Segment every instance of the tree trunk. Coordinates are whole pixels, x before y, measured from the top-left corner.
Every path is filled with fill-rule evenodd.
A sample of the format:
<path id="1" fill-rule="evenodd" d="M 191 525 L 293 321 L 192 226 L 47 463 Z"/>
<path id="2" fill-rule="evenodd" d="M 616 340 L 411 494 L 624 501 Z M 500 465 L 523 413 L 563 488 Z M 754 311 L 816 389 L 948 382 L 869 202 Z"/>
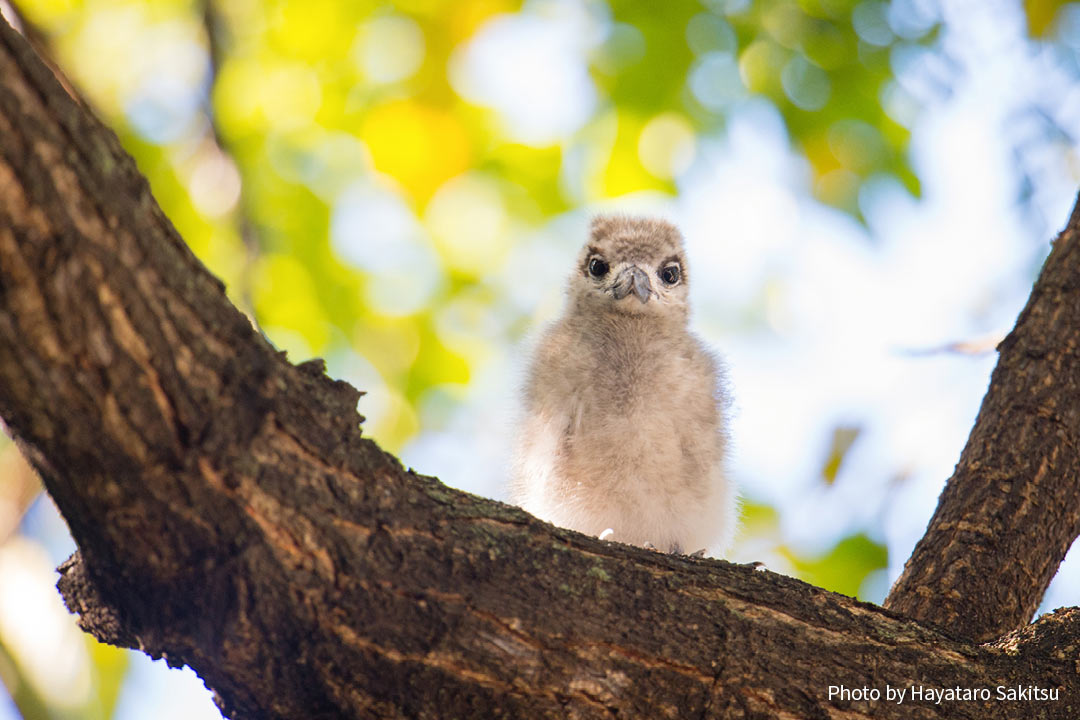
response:
<path id="1" fill-rule="evenodd" d="M 954 565 L 980 553 L 980 571 L 1005 580 L 1024 600 L 1007 604 L 958 571 L 922 576 L 893 592 L 933 601 L 896 604 L 915 619 L 777 575 L 719 561 L 670 556 L 600 540 L 550 526 L 515 508 L 457 491 L 410 472 L 360 433 L 356 389 L 327 378 L 317 362 L 294 367 L 255 332 L 171 227 L 114 135 L 72 102 L 20 37 L 0 21 L 0 415 L 36 467 L 72 530 L 80 551 L 62 566 L 61 592 L 85 629 L 100 639 L 192 667 L 215 692 L 223 713 L 232 718 L 698 717 L 785 718 L 1072 718 L 1080 716 L 1080 609 L 1063 610 L 982 646 L 966 639 L 1022 625 L 1043 579 L 1075 533 L 1075 496 L 1062 490 L 1078 461 L 1074 314 L 1078 289 L 1078 214 L 1059 240 L 1005 353 L 1022 352 L 1012 375 L 999 372 L 972 439 L 1021 410 L 1048 421 L 1054 445 L 1032 429 L 1011 437 L 1010 453 L 978 461 L 1007 463 L 981 470 L 1014 504 L 978 501 L 980 527 L 1050 517 L 1048 503 L 1068 502 L 1066 519 L 1033 535 L 1022 562 L 1040 583 L 1006 572 L 1019 550 L 1012 541 L 988 550 L 982 533 L 922 544 L 911 567 Z M 963 592 L 981 621 L 954 634 L 918 623 L 952 617 L 926 611 Z M 910 697 L 912 687 L 988 693 L 969 702 Z M 903 705 L 886 698 L 887 687 L 905 690 Z M 960 472 L 948 492 L 967 495 Z M 998 699 L 1019 686 L 1019 700 Z"/>
<path id="2" fill-rule="evenodd" d="M 1000 356 L 972 433 L 927 530 L 886 601 L 886 607 L 948 629 L 957 636 L 985 642 L 1029 622 L 1062 560 L 1080 531 L 1080 454 L 1077 447 L 1080 411 L 1080 203 L 1053 250 L 1014 329 L 999 346 Z"/>

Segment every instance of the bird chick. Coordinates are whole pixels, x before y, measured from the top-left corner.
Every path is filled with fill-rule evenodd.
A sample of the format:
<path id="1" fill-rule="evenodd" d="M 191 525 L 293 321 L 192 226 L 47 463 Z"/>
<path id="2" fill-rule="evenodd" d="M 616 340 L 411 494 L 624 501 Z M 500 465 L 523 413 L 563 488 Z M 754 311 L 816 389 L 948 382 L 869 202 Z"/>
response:
<path id="1" fill-rule="evenodd" d="M 717 362 L 688 328 L 688 273 L 682 238 L 676 227 L 664 221 L 616 216 L 597 216 L 571 276 L 564 315 L 545 331 L 537 347 L 526 379 L 510 489 L 513 501 L 538 517 L 564 527 L 626 543 L 678 552 L 706 549 L 722 553 L 734 535 L 736 498 L 724 466 L 727 439 L 725 411 L 727 403 L 723 373 Z"/>

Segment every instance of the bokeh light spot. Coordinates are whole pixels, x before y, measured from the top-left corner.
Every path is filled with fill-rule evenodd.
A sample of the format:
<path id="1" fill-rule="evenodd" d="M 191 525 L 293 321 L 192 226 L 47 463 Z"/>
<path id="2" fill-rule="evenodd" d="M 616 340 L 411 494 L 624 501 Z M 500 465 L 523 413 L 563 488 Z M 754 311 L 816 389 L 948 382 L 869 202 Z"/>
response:
<path id="1" fill-rule="evenodd" d="M 888 22 L 886 4 L 877 0 L 865 0 L 853 9 L 852 23 L 856 32 L 863 41 L 878 46 L 885 47 L 893 42 L 894 36 Z"/>
<path id="2" fill-rule="evenodd" d="M 831 91 L 830 82 L 827 74 L 819 68 L 807 61 L 804 55 L 796 54 L 787 64 L 781 74 L 781 80 L 785 93 L 792 103 L 804 111 L 816 111 L 821 109 L 826 105 Z"/>
<path id="3" fill-rule="evenodd" d="M 190 174 L 188 186 L 191 199 L 197 210 L 207 217 L 216 217 L 226 214 L 234 208 L 240 196 L 241 184 L 239 173 L 232 159 L 222 153 L 214 146 L 207 144 L 197 156 Z"/>
<path id="4" fill-rule="evenodd" d="M 388 315 L 407 315 L 420 311 L 429 303 L 440 285 L 442 274 L 439 261 L 421 225 L 400 196 L 390 190 L 371 185 L 357 184 L 347 189 L 335 204 L 331 221 L 331 241 L 335 250 L 344 261 L 366 272 L 365 303 L 377 312 Z"/>
<path id="5" fill-rule="evenodd" d="M 601 72 L 612 75 L 641 61 L 645 55 L 646 49 L 645 38 L 637 27 L 627 23 L 616 22 L 611 24 L 606 37 L 604 41 L 592 58 L 592 66 Z"/>
<path id="6" fill-rule="evenodd" d="M 830 149 L 839 162 L 848 169 L 860 174 L 866 173 L 881 162 L 885 153 L 884 141 L 879 130 L 865 122 L 850 119 L 836 122 L 830 128 L 827 135 Z"/>
<path id="7" fill-rule="evenodd" d="M 748 47 L 739 57 L 739 71 L 744 84 L 751 92 L 759 93 L 775 97 L 780 91 L 779 75 L 785 62 L 785 51 L 775 43 L 765 40 L 757 40 Z"/>
<path id="8" fill-rule="evenodd" d="M 638 153 L 643 166 L 652 174 L 663 179 L 673 179 L 685 171 L 694 159 L 696 147 L 694 130 L 683 116 L 675 113 L 663 113 L 650 120 L 641 131 L 638 143 Z"/>
<path id="9" fill-rule="evenodd" d="M 730 53 L 717 51 L 706 54 L 692 68 L 689 78 L 689 86 L 694 96 L 706 109 L 721 113 L 733 103 L 746 95 L 746 90 L 743 84 L 735 58 Z"/>
<path id="10" fill-rule="evenodd" d="M 502 133 L 510 139 L 534 146 L 551 144 L 577 130 L 589 119 L 596 103 L 596 92 L 588 72 L 586 53 L 595 39 L 585 18 L 566 23 L 559 18 L 525 14 L 499 16 L 483 26 L 467 45 L 456 53 L 450 68 L 451 83 L 459 94 L 472 102 L 493 108 L 502 120 Z M 572 12 L 568 4 L 552 4 L 551 12 Z"/>
<path id="11" fill-rule="evenodd" d="M 353 46 L 352 59 L 369 81 L 380 84 L 394 83 L 408 78 L 418 70 L 423 62 L 425 51 L 424 35 L 419 25 L 412 18 L 397 15 L 376 18 L 360 28 Z"/>
<path id="12" fill-rule="evenodd" d="M 686 38 L 690 49 L 696 54 L 701 55 L 711 52 L 725 52 L 733 55 L 737 50 L 737 40 L 733 27 L 722 18 L 712 13 L 698 13 L 687 23 Z"/>
<path id="13" fill-rule="evenodd" d="M 393 177 L 416 199 L 422 202 L 428 199 L 433 191 L 447 179 L 463 172 L 470 164 L 469 140 L 459 118 L 444 110 L 409 100 L 399 100 L 377 107 L 363 122 L 361 133 L 371 153 L 373 163 L 376 169 Z"/>
<path id="14" fill-rule="evenodd" d="M 425 220 L 432 233 L 437 248 L 448 266 L 457 271 L 477 276 L 487 275 L 499 267 L 507 251 L 506 235 L 508 220 L 502 197 L 494 181 L 481 175 L 470 174 L 450 180 L 437 191 L 426 209 Z"/>

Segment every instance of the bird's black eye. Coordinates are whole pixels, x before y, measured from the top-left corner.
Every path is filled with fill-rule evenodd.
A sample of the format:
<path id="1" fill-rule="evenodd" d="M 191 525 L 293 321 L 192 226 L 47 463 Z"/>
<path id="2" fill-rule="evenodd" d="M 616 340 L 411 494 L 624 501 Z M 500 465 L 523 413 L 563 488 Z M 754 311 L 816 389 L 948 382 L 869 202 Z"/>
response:
<path id="1" fill-rule="evenodd" d="M 609 264 L 600 258 L 595 257 L 589 260 L 588 267 L 589 273 L 595 278 L 600 278 L 606 275 L 609 270 Z"/>
<path id="2" fill-rule="evenodd" d="M 671 264 L 661 268 L 659 275 L 663 282 L 668 285 L 673 285 L 677 283 L 681 276 L 679 264 Z"/>

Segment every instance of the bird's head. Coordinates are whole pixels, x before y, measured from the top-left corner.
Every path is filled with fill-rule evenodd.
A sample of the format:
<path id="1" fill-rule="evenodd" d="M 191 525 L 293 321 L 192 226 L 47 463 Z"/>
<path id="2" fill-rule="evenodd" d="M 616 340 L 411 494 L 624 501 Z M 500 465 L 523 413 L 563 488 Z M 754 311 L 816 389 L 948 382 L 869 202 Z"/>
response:
<path id="1" fill-rule="evenodd" d="M 594 218 L 591 224 L 589 238 L 582 250 L 570 286 L 571 301 L 580 308 L 596 311 L 685 319 L 687 315 L 687 270 L 681 234 L 675 226 L 662 220 L 611 215 L 602 215 Z"/>

